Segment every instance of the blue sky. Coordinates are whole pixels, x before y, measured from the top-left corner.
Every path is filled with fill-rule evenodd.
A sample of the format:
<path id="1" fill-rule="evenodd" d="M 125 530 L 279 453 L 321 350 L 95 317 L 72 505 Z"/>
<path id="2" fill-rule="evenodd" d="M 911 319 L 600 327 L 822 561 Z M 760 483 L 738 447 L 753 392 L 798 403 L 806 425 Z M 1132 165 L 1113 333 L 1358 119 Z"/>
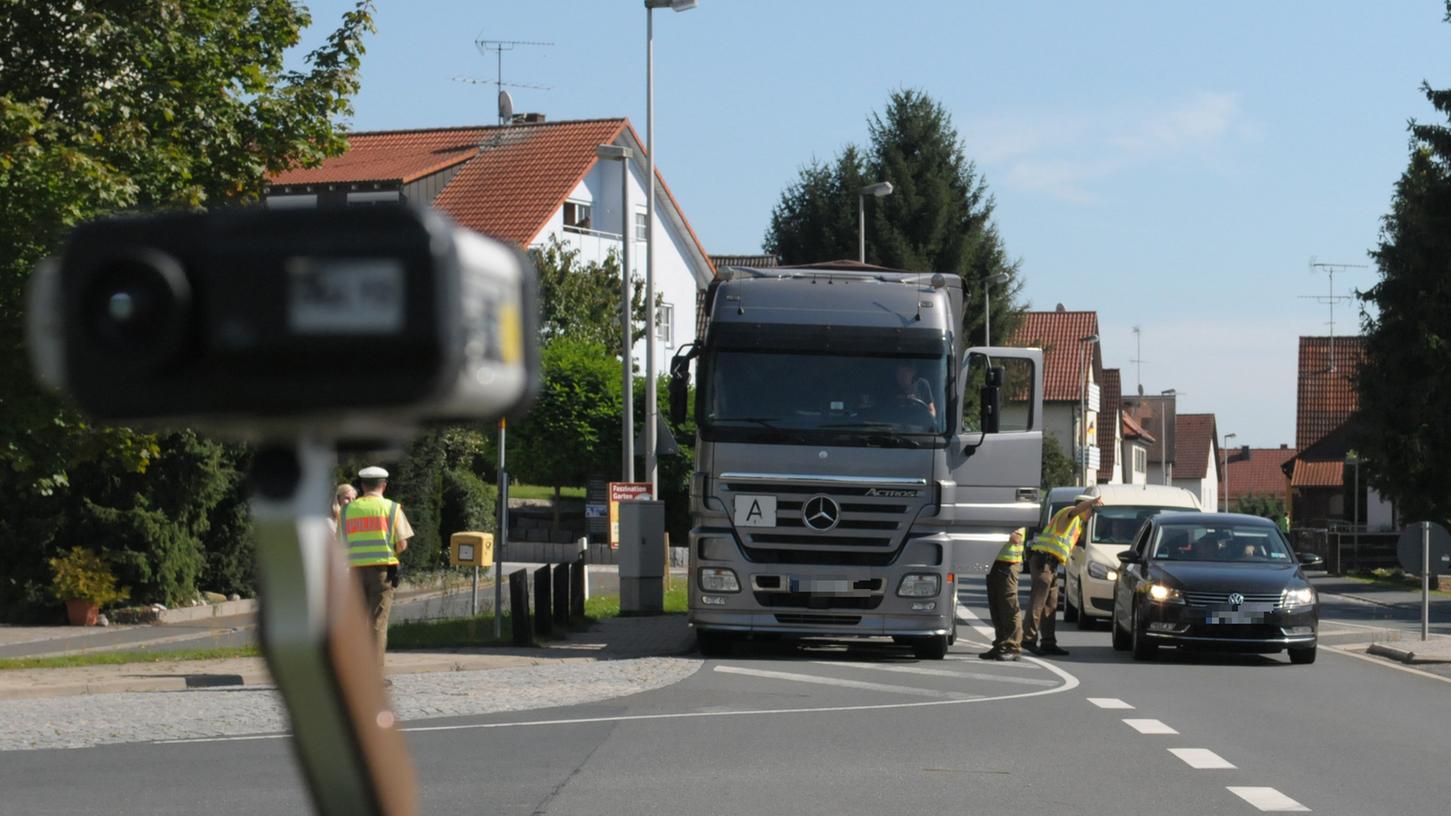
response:
<path id="1" fill-rule="evenodd" d="M 944 103 L 997 201 L 997 222 L 1008 250 L 1023 263 L 1024 295 L 1032 307 L 1098 310 L 1106 366 L 1123 367 L 1125 391 L 1135 388 L 1133 325 L 1141 326 L 1144 390 L 1179 389 L 1182 411 L 1217 413 L 1220 433 L 1237 432 L 1235 443 L 1268 446 L 1294 442 L 1296 336 L 1326 333 L 1327 307 L 1299 296 L 1326 293 L 1326 278 L 1309 271 L 1309 260 L 1364 264 L 1407 156 L 1407 120 L 1435 117 L 1418 85 L 1451 86 L 1451 33 L 1443 2 L 991 3 L 914 0 L 701 0 L 695 11 L 654 13 L 657 163 L 710 252 L 758 252 L 773 204 L 802 164 L 866 139 L 866 119 L 897 87 L 919 88 Z M 628 116 L 644 136 L 645 13 L 640 0 L 382 1 L 352 125 L 361 130 L 490 123 L 495 119 L 494 87 L 454 81 L 454 77 L 493 80 L 496 66 L 473 45 L 476 38 L 549 41 L 553 47 L 522 47 L 504 56 L 504 80 L 552 86 L 551 90 L 515 90 L 516 110 L 545 112 L 551 119 Z M 310 2 L 316 25 L 303 46 L 315 45 L 350 2 Z M 1373 269 L 1336 276 L 1338 293 L 1372 285 Z M 1358 330 L 1356 303 L 1336 309 L 1336 334 Z"/>

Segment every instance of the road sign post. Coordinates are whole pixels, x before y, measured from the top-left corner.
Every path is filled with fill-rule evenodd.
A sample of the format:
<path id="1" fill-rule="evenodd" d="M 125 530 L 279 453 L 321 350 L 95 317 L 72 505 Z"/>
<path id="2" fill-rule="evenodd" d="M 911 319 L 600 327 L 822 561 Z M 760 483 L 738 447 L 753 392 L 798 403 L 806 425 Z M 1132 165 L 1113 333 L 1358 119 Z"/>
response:
<path id="1" fill-rule="evenodd" d="M 1429 639 L 1430 587 L 1431 576 L 1445 572 L 1451 572 L 1451 534 L 1442 526 L 1433 522 L 1424 521 L 1406 526 L 1398 540 L 1397 553 L 1402 569 L 1408 572 L 1419 572 L 1422 579 L 1422 612 L 1421 641 Z"/>

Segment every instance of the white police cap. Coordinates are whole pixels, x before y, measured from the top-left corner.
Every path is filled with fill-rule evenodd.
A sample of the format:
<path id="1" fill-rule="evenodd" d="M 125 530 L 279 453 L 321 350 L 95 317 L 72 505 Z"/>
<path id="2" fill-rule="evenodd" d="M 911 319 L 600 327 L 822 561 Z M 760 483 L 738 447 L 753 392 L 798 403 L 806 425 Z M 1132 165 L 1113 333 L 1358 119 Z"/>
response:
<path id="1" fill-rule="evenodd" d="M 375 466 L 371 466 L 363 468 L 358 472 L 358 478 L 368 480 L 379 479 L 387 479 L 389 476 L 388 471 L 381 467 Z"/>

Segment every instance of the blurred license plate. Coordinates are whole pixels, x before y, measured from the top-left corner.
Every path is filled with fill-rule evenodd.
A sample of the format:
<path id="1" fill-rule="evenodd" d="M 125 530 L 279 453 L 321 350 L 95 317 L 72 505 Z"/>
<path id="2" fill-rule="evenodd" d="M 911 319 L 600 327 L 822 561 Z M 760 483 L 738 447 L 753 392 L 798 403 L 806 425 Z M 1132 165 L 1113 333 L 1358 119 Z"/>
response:
<path id="1" fill-rule="evenodd" d="M 852 587 L 850 580 L 832 579 L 801 579 L 792 577 L 789 583 L 790 591 L 797 592 L 832 593 L 840 593 L 849 591 Z"/>
<path id="2" fill-rule="evenodd" d="M 1240 624 L 1263 623 L 1265 619 L 1265 613 L 1261 612 L 1231 611 L 1212 612 L 1207 615 L 1206 624 Z"/>

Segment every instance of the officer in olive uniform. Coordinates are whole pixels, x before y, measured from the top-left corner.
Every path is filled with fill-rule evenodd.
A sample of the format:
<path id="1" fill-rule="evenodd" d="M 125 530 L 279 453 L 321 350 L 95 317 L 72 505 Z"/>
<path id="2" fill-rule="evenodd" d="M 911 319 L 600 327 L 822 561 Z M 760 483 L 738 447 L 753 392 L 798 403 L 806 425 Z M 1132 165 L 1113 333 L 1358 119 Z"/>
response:
<path id="1" fill-rule="evenodd" d="M 381 671 L 386 648 L 388 622 L 393 597 L 398 581 L 398 556 L 406 550 L 413 531 L 400 505 L 382 496 L 387 486 L 388 472 L 381 467 L 371 466 L 362 469 L 358 474 L 364 494 L 348 503 L 342 510 L 339 537 L 346 546 L 350 567 L 360 580 L 377 648 L 377 660 Z"/>
<path id="2" fill-rule="evenodd" d="M 1058 646 L 1056 640 L 1056 614 L 1058 591 L 1056 584 L 1057 570 L 1068 561 L 1073 547 L 1078 543 L 1089 519 L 1101 502 L 1095 495 L 1081 494 L 1075 497 L 1076 504 L 1063 508 L 1055 514 L 1046 528 L 1037 535 L 1028 549 L 1028 561 L 1031 584 L 1030 606 L 1023 627 L 1023 647 L 1034 654 L 1064 656 L 1069 652 Z"/>
<path id="3" fill-rule="evenodd" d="M 1025 528 L 1014 531 L 1000 551 L 986 576 L 987 599 L 995 634 L 992 648 L 978 655 L 983 660 L 1018 661 L 1020 657 L 1022 631 L 1019 602 L 1019 586 L 1018 575 L 1023 558 Z"/>

